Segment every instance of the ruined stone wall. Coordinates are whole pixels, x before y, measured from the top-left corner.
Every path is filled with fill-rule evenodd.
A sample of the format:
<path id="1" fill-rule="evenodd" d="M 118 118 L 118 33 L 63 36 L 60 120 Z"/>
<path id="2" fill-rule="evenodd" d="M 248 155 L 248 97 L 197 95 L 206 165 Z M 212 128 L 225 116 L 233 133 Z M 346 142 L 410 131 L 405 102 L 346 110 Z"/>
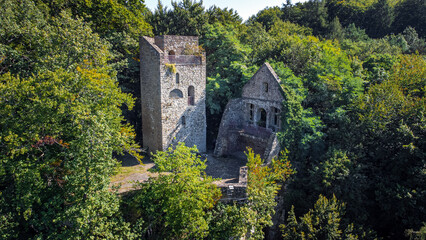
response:
<path id="1" fill-rule="evenodd" d="M 220 201 L 224 202 L 239 201 L 246 201 L 247 199 L 247 195 L 248 173 L 248 166 L 244 166 L 240 168 L 239 175 L 239 179 L 238 183 L 222 183 L 217 185 L 217 187 L 221 190 L 222 196 L 220 200 Z"/>
<path id="2" fill-rule="evenodd" d="M 154 38 L 142 37 L 140 42 L 141 60 L 142 123 L 143 129 L 144 147 L 148 147 L 150 152 L 158 150 L 166 150 L 169 146 L 182 142 L 191 147 L 196 145 L 200 152 L 206 152 L 206 128 L 205 105 L 206 67 L 205 56 L 183 55 L 178 55 L 188 46 L 198 47 L 198 37 L 184 36 L 160 36 Z M 169 56 L 169 51 L 173 51 L 173 55 Z"/>
<path id="3" fill-rule="evenodd" d="M 269 64 L 265 63 L 246 84 L 243 88 L 242 93 L 242 98 L 249 98 L 263 100 L 276 101 L 281 102 L 284 100 L 281 87 L 279 83 L 279 79 L 278 77 Z M 268 84 L 267 85 L 267 89 L 265 89 L 264 83 Z"/>
<path id="4" fill-rule="evenodd" d="M 163 53 L 154 43 L 154 38 L 142 37 L 140 39 L 140 62 L 141 60 L 140 68 L 141 98 L 142 116 L 143 146 L 151 150 L 156 150 L 162 148 L 162 138 L 161 131 L 162 133 L 161 118 L 161 99 L 160 66 Z"/>
<path id="5" fill-rule="evenodd" d="M 246 84 L 243 88 L 242 98 L 231 100 L 226 107 L 220 125 L 214 155 L 221 156 L 231 155 L 236 152 L 245 151 L 247 147 L 251 147 L 256 154 L 258 154 L 267 161 L 271 161 L 273 157 L 277 156 L 280 150 L 280 145 L 275 133 L 280 130 L 280 126 L 282 102 L 284 98 L 278 77 L 269 64 L 265 63 Z"/>
<path id="6" fill-rule="evenodd" d="M 229 101 L 227 105 L 223 114 L 221 122 L 214 152 L 214 155 L 219 156 L 223 156 L 235 150 L 235 146 L 238 142 L 238 130 L 244 126 L 242 119 L 244 119 L 244 102 L 240 99 L 233 99 Z"/>
<path id="7" fill-rule="evenodd" d="M 161 75 L 162 87 L 161 91 L 162 107 L 162 121 L 163 131 L 162 138 L 164 150 L 171 144 L 176 144 L 179 142 L 185 142 L 186 145 L 191 147 L 196 145 L 200 152 L 206 152 L 206 127 L 205 106 L 206 66 L 204 61 L 201 65 L 182 65 L 176 64 L 176 73 L 170 72 L 164 64 L 161 70 Z M 176 98 L 170 97 L 170 93 L 175 90 L 182 91 L 182 98 Z M 194 90 L 193 100 L 189 98 L 189 89 L 191 85 Z M 188 101 L 193 101 L 194 105 L 190 105 Z M 175 81 L 178 73 L 179 82 Z"/>
<path id="8" fill-rule="evenodd" d="M 239 151 L 245 151 L 247 147 L 251 148 L 255 154 L 259 154 L 263 160 L 266 147 L 267 149 L 268 140 L 254 135 L 249 134 L 245 134 L 243 132 L 239 134 L 238 144 L 240 148 Z"/>
<path id="9" fill-rule="evenodd" d="M 188 46 L 197 47 L 198 45 L 198 37 L 194 36 L 182 36 L 170 35 L 167 35 L 163 36 L 156 36 L 155 39 L 155 44 L 167 55 L 168 55 L 170 51 L 174 51 L 176 55 L 181 55 L 183 50 Z"/>
<path id="10" fill-rule="evenodd" d="M 280 152 L 281 151 L 281 147 L 276 133 L 273 134 L 272 133 L 268 140 L 267 146 L 265 150 L 264 155 L 265 163 L 267 164 L 271 163 L 272 159 L 277 156 Z"/>
<path id="11" fill-rule="evenodd" d="M 245 124 L 252 125 L 258 125 L 258 121 L 260 120 L 260 109 L 264 109 L 265 110 L 267 115 L 266 120 L 266 128 L 270 129 L 274 131 L 278 131 L 280 123 L 279 124 L 279 121 L 277 126 L 272 125 L 274 114 L 273 109 L 275 108 L 281 111 L 282 107 L 282 101 L 274 101 L 262 100 L 251 98 L 243 98 L 244 104 L 244 120 Z M 254 121 L 250 121 L 250 112 L 249 114 L 250 109 L 249 104 L 253 104 L 254 108 L 253 115 L 254 113 L 253 120 Z"/>

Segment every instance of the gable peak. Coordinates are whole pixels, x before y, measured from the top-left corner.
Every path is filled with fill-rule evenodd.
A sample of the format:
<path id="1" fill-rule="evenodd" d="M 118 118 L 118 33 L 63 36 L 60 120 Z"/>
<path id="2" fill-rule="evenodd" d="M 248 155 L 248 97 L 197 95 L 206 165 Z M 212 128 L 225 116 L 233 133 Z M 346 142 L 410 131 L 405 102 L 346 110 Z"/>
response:
<path id="1" fill-rule="evenodd" d="M 280 83 L 280 80 L 278 76 L 272 67 L 269 63 L 265 62 L 260 68 L 257 72 L 259 72 L 265 69 L 273 76 L 278 83 Z M 255 76 L 257 74 L 256 72 Z"/>

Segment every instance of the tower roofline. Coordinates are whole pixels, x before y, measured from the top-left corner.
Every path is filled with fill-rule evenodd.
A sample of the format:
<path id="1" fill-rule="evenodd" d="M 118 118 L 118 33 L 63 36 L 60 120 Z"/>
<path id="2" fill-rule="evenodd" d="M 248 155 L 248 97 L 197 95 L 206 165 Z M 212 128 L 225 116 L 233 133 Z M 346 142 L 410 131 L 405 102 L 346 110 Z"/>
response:
<path id="1" fill-rule="evenodd" d="M 164 53 L 162 49 L 158 47 L 155 43 L 155 39 L 151 37 L 143 36 L 142 35 L 141 39 L 145 40 L 146 44 L 147 42 L 148 44 L 149 45 L 155 50 L 159 53 Z"/>

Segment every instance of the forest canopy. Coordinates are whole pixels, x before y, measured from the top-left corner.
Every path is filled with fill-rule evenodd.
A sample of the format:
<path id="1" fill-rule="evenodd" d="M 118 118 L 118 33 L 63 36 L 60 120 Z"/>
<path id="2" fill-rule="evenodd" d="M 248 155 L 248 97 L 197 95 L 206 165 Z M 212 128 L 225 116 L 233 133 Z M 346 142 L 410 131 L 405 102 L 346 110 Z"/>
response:
<path id="1" fill-rule="evenodd" d="M 155 11 L 150 11 L 141 0 L 85 1 L 59 1 L 1 0 L 0 25 L 0 239 L 186 239 L 190 238 L 221 239 L 245 236 L 249 239 L 261 239 L 270 235 L 268 228 L 273 224 L 281 226 L 282 239 L 412 239 L 426 235 L 426 135 L 425 113 L 426 69 L 426 2 L 422 0 L 314 0 L 293 4 L 289 0 L 281 6 L 265 8 L 244 22 L 234 9 L 215 7 L 206 9 L 201 1 L 173 1 L 171 9 L 164 7 L 160 0 Z M 139 185 L 139 191 L 122 198 L 108 186 L 119 164 L 114 155 L 127 152 L 141 158 L 136 150 L 142 142 L 140 95 L 138 37 L 166 34 L 198 36 L 207 58 L 206 114 L 209 147 L 213 148 L 223 111 L 229 100 L 240 96 L 242 87 L 264 62 L 269 62 L 280 78 L 284 96 L 279 137 L 283 152 L 272 166 L 264 166 L 262 160 L 251 151 L 247 151 L 249 174 L 248 201 L 244 204 L 219 204 L 220 191 L 211 183 L 215 180 L 205 175 L 205 161 L 195 154 L 196 149 L 182 145 L 155 155 L 154 160 L 161 172 L 171 172 Z M 276 204 L 286 210 L 286 218 L 280 222 L 272 222 Z"/>

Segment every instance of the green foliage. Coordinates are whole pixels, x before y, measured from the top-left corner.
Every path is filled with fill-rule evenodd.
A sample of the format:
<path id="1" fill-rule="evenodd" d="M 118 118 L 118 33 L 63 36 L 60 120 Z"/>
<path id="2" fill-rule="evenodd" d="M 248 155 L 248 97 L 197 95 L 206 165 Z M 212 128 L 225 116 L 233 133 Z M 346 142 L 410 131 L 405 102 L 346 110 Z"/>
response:
<path id="1" fill-rule="evenodd" d="M 417 33 L 415 29 L 409 26 L 405 30 L 404 28 L 403 35 L 402 33 L 404 39 L 407 43 L 407 52 L 410 53 L 416 53 L 414 52 L 422 53 L 424 54 L 426 50 L 426 43 L 424 39 L 419 38 Z"/>
<path id="2" fill-rule="evenodd" d="M 230 205 L 226 205 L 219 202 L 214 209 L 210 212 L 209 229 L 209 234 L 206 239 L 229 239 L 235 237 L 241 237 L 249 230 L 245 220 L 247 216 L 246 216 L 245 212 L 246 208 L 243 206 L 234 204 Z"/>
<path id="3" fill-rule="evenodd" d="M 394 66 L 394 71 L 389 80 L 371 87 L 368 92 L 355 102 L 358 124 L 355 144 L 362 142 L 363 148 L 356 150 L 360 162 L 365 168 L 364 174 L 376 184 L 368 186 L 373 194 L 369 200 L 374 202 L 370 210 L 372 221 L 377 229 L 386 229 L 402 236 L 404 229 L 420 227 L 418 221 L 424 213 L 417 207 L 421 202 L 425 193 L 420 186 L 424 185 L 425 177 L 421 166 L 424 162 L 424 135 L 424 97 L 425 61 L 420 56 L 400 56 L 400 62 Z M 388 211 L 393 211 L 393 217 L 387 216 Z"/>
<path id="4" fill-rule="evenodd" d="M 337 149 L 330 149 L 326 156 L 325 161 L 320 163 L 321 178 L 325 187 L 337 186 L 339 181 L 341 181 L 348 177 L 350 172 L 351 162 L 347 155 L 347 153 Z"/>
<path id="5" fill-rule="evenodd" d="M 344 34 L 343 29 L 338 17 L 336 16 L 330 24 L 329 37 L 331 39 L 342 39 Z"/>
<path id="6" fill-rule="evenodd" d="M 295 205 L 287 225 L 291 226 L 287 238 L 302 239 L 326 230 L 332 234 L 327 238 L 373 238 L 359 228 L 372 228 L 385 238 L 401 239 L 405 229 L 420 229 L 425 216 L 424 133 L 425 59 L 425 2 L 421 0 L 372 0 L 360 1 L 316 0 L 264 9 L 244 24 L 234 10 L 215 7 L 205 10 L 201 2 L 187 0 L 174 2 L 171 10 L 164 8 L 160 2 L 154 13 L 149 12 L 142 1 L 57 1 L 3 0 L 0 12 L 0 195 L 0 238 L 9 239 L 42 238 L 50 239 L 123 238 L 198 238 L 221 239 L 233 237 L 262 238 L 262 228 L 271 224 L 279 168 L 262 166 L 261 159 L 249 153 L 250 178 L 247 205 L 215 205 L 218 192 L 204 174 L 203 163 L 191 151 L 178 146 L 180 155 L 172 151 L 158 155 L 158 170 L 171 172 L 142 185 L 142 189 L 127 199 L 123 210 L 132 226 L 121 218 L 118 196 L 108 190 L 109 177 L 117 164 L 111 152 L 136 148 L 131 139 L 136 135 L 129 125 L 123 125 L 121 114 L 141 133 L 140 107 L 136 101 L 135 111 L 129 111 L 125 105 L 132 106 L 132 99 L 128 93 L 140 100 L 138 36 L 155 34 L 198 35 L 207 53 L 207 118 L 209 143 L 213 143 L 223 111 L 229 99 L 240 96 L 242 87 L 262 63 L 269 62 L 280 77 L 285 99 L 282 109 L 282 129 L 278 135 L 284 149 L 289 149 L 288 157 L 299 171 L 288 185 L 285 197 L 285 208 Z M 319 194 L 326 196 L 335 195 L 346 203 L 346 214 L 342 216 L 342 206 L 336 201 L 323 199 L 308 212 Z M 187 54 L 200 54 L 199 50 L 187 49 Z M 309 212 L 298 221 L 295 214 Z M 419 55 L 398 55 L 402 53 L 415 53 Z M 284 163 L 282 169 L 290 169 Z"/>
<path id="7" fill-rule="evenodd" d="M 262 65 L 268 57 L 269 52 L 273 49 L 274 40 L 267 32 L 260 23 L 256 22 L 249 26 L 245 32 L 242 37 L 242 42 L 250 46 L 252 51 L 249 55 L 249 63 L 257 65 Z"/>
<path id="8" fill-rule="evenodd" d="M 0 11 L 2 11 L 0 19 L 1 28 L 0 51 L 0 56 L 4 56 L 0 64 L 0 73 L 10 72 L 22 76 L 29 76 L 33 73 L 41 72 L 47 69 L 51 70 L 60 69 L 73 69 L 85 60 L 96 66 L 106 66 L 108 61 L 113 57 L 110 51 L 110 45 L 96 34 L 92 33 L 90 27 L 80 19 L 75 20 L 68 13 L 63 12 L 57 17 L 50 19 L 46 16 L 30 1 L 23 1 L 19 3 L 11 0 L 7 0 Z"/>
<path id="9" fill-rule="evenodd" d="M 242 19 L 238 14 L 237 12 L 232 9 L 230 9 L 226 8 L 222 9 L 214 5 L 213 4 L 206 12 L 208 19 L 208 23 L 211 24 L 219 23 L 225 25 L 229 24 L 232 25 L 237 25 L 241 24 L 242 20 Z"/>
<path id="10" fill-rule="evenodd" d="M 123 125 L 120 107 L 124 104 L 132 108 L 132 98 L 119 90 L 115 78 L 103 69 L 94 69 L 87 65 L 68 72 L 60 69 L 53 72 L 47 71 L 29 78 L 20 78 L 5 74 L 1 76 L 0 85 L 0 123 L 3 127 L 0 133 L 0 153 L 1 167 L 0 172 L 2 212 L 4 217 L 12 215 L 21 230 L 18 235 L 46 236 L 62 239 L 85 239 L 91 236 L 114 238 L 129 231 L 127 225 L 121 221 L 118 212 L 118 198 L 108 190 L 110 176 L 113 172 L 117 162 L 112 156 L 113 151 L 121 152 L 126 149 L 130 151 L 136 147 L 132 142 L 134 136 L 131 127 Z"/>
<path id="11" fill-rule="evenodd" d="M 395 33 L 400 33 L 408 27 L 412 27 L 418 31 L 420 37 L 424 39 L 426 36 L 426 29 L 424 25 L 426 21 L 426 17 L 424 13 L 426 10 L 426 3 L 421 0 L 405 0 L 403 1 L 399 1 L 399 3 L 395 5 L 395 20 L 393 23 L 393 28 Z"/>
<path id="12" fill-rule="evenodd" d="M 366 13 L 366 22 L 368 22 L 367 34 L 372 37 L 382 37 L 389 33 L 394 20 L 394 9 L 390 5 L 389 0 L 379 0 L 372 5 Z"/>
<path id="13" fill-rule="evenodd" d="M 346 27 L 344 31 L 345 37 L 347 39 L 349 39 L 353 41 L 364 41 L 369 40 L 369 38 L 367 34 L 366 35 L 365 30 L 358 27 L 353 23 L 351 23 Z"/>
<path id="14" fill-rule="evenodd" d="M 249 47 L 242 44 L 239 38 L 240 33 L 240 29 L 232 25 L 224 25 L 216 23 L 212 25 L 207 25 L 207 32 L 201 40 L 202 45 L 206 52 L 207 58 L 207 67 L 208 77 L 214 77 L 218 74 L 222 75 L 223 78 L 233 74 L 232 71 L 226 70 L 234 61 L 245 62 L 251 50 Z"/>
<path id="15" fill-rule="evenodd" d="M 0 55 L 5 56 L 0 64 L 1 74 L 0 89 L 1 121 L 0 143 L 1 158 L 0 181 L 1 190 L 0 209 L 2 219 L 11 220 L 9 226 L 2 225 L 2 238 L 48 238 L 55 239 L 120 238 L 132 238 L 128 224 L 121 219 L 118 207 L 119 200 L 116 195 L 108 190 L 110 176 L 114 170 L 117 162 L 112 156 L 112 152 L 133 151 L 137 146 L 133 144 L 134 133 L 130 126 L 122 124 L 121 107 L 127 105 L 130 109 L 133 105 L 133 99 L 119 90 L 113 70 L 118 66 L 107 62 L 115 56 L 111 52 L 109 43 L 95 34 L 83 19 L 74 19 L 69 12 L 63 11 L 54 17 L 49 15 L 45 4 L 36 5 L 31 1 L 5 1 L 0 20 L 2 24 L 0 46 Z"/>
<path id="16" fill-rule="evenodd" d="M 111 56 L 104 56 L 108 62 L 116 70 L 121 89 L 125 92 L 131 94 L 137 99 L 135 108 L 131 111 L 123 108 L 123 114 L 126 118 L 135 128 L 139 140 L 141 140 L 141 124 L 139 120 L 141 116 L 140 98 L 139 69 L 139 49 L 138 38 L 143 35 L 148 36 L 152 36 L 152 27 L 148 24 L 146 19 L 150 12 L 145 6 L 143 1 L 130 0 L 130 1 L 113 0 L 107 1 L 91 0 L 87 1 L 83 0 L 71 1 L 34 1 L 39 9 L 44 13 L 46 18 L 57 18 L 67 12 L 67 16 L 81 20 L 75 23 L 72 22 L 68 25 L 78 29 L 84 24 L 85 29 L 81 32 L 71 32 L 64 34 L 65 39 L 75 40 L 80 44 L 76 50 L 66 48 L 62 50 L 60 42 L 55 42 L 41 45 L 54 49 L 58 47 L 58 52 L 62 55 L 60 51 L 64 51 L 64 56 L 72 56 L 77 53 L 84 51 L 94 51 L 98 48 L 106 50 L 108 49 Z M 91 34 L 87 38 L 82 38 L 81 34 L 92 32 L 97 33 L 103 42 L 99 41 L 98 36 L 90 38 Z M 100 56 L 106 55 L 106 51 L 96 53 Z M 110 45 L 105 48 L 105 44 Z M 91 55 L 86 57 L 90 59 Z M 89 42 L 90 39 L 93 43 Z"/>
<path id="17" fill-rule="evenodd" d="M 308 1 L 304 3 L 297 3 L 296 5 L 292 5 L 288 0 L 287 4 L 284 4 L 282 9 L 283 13 L 282 15 L 282 20 L 292 22 L 308 27 L 312 29 L 315 35 L 320 34 L 325 34 L 328 26 L 328 16 L 326 2 L 327 1 L 315 0 L 313 1 Z"/>
<path id="18" fill-rule="evenodd" d="M 353 24 L 364 29 L 370 37 L 383 37 L 390 34 L 396 34 L 400 33 L 406 28 L 410 26 L 416 29 L 421 37 L 425 38 L 424 28 L 425 18 L 424 14 L 426 6 L 425 2 L 420 0 L 371 0 L 366 1 L 330 0 L 326 1 L 320 0 L 314 0 L 301 3 L 297 3 L 293 6 L 288 0 L 287 4 L 283 4 L 280 15 L 282 19 L 288 21 L 312 28 L 315 35 L 328 36 L 332 36 L 334 22 L 337 17 L 344 28 Z"/>
<path id="19" fill-rule="evenodd" d="M 102 36 L 108 36 L 114 33 L 120 32 L 124 32 L 130 35 L 131 37 L 136 38 L 142 35 L 151 35 L 151 31 L 152 27 L 145 21 L 148 10 L 142 1 L 133 0 L 127 1 L 114 0 L 104 1 L 95 0 L 57 1 L 48 0 L 41 3 L 36 3 L 42 7 L 46 6 L 52 16 L 64 10 L 69 11 L 75 16 L 78 16 L 84 19 L 87 23 L 91 23 L 91 28 Z"/>
<path id="20" fill-rule="evenodd" d="M 208 17 L 204 10 L 204 8 L 202 5 L 202 1 L 198 2 L 190 0 L 183 0 L 179 2 L 172 1 L 173 10 L 169 10 L 163 7 L 160 1 L 157 8 L 153 14 L 149 17 L 149 21 L 151 25 L 155 26 L 153 31 L 155 35 L 180 35 L 199 36 L 204 34 L 206 25 L 208 22 Z"/>
<path id="21" fill-rule="evenodd" d="M 376 55 L 372 55 L 368 57 L 365 60 L 363 64 L 364 73 L 366 80 L 368 82 L 367 86 L 368 85 L 379 83 L 380 83 L 389 78 L 390 72 L 397 60 L 397 57 L 387 54 L 378 54 Z"/>
<path id="22" fill-rule="evenodd" d="M 415 231 L 411 229 L 407 230 L 406 231 L 406 236 L 409 237 L 410 240 L 424 240 L 426 237 L 426 225 L 424 222 L 423 225 L 420 229 L 419 231 Z"/>
<path id="23" fill-rule="evenodd" d="M 248 21 L 249 22 L 257 22 L 262 24 L 263 28 L 267 31 L 269 31 L 274 24 L 279 21 L 281 21 L 282 15 L 283 14 L 279 7 L 268 7 L 258 12 L 256 16 L 252 16 Z"/>
<path id="24" fill-rule="evenodd" d="M 353 233 L 353 224 L 342 224 L 342 220 L 341 218 L 344 214 L 345 204 L 338 201 L 334 195 L 330 200 L 325 197 L 320 195 L 312 210 L 311 208 L 298 222 L 294 211 L 294 207 L 292 207 L 287 220 L 287 225 L 281 225 L 283 235 L 283 239 L 288 240 L 301 239 L 358 239 L 357 235 Z"/>
<path id="25" fill-rule="evenodd" d="M 263 228 L 268 226 L 272 226 L 272 216 L 275 212 L 273 208 L 277 205 L 274 199 L 277 194 L 280 187 L 276 182 L 285 182 L 294 172 L 287 157 L 287 152 L 281 152 L 281 156 L 277 159 L 273 159 L 271 166 L 264 166 L 263 161 L 258 154 L 256 154 L 249 148 L 246 153 L 248 162 L 247 164 L 248 170 L 248 181 L 247 192 L 248 198 L 246 220 L 251 228 L 250 233 L 248 233 L 249 239 L 263 239 L 264 235 Z"/>
<path id="26" fill-rule="evenodd" d="M 166 69 L 167 67 L 168 72 L 175 74 L 176 74 L 177 70 L 176 69 L 176 64 L 165 64 Z"/>
<path id="27" fill-rule="evenodd" d="M 156 165 L 156 171 L 160 173 L 158 177 L 150 178 L 148 182 L 144 183 L 140 183 L 136 185 L 138 191 L 126 201 L 126 209 L 127 217 L 134 225 L 134 231 L 140 238 L 159 239 L 175 239 L 203 237 L 207 236 L 209 228 L 209 217 L 205 211 L 211 209 L 220 197 L 220 191 L 212 184 L 213 180 L 211 177 L 206 175 L 204 171 L 206 167 L 205 163 L 197 154 L 197 149 L 186 147 L 183 143 L 179 143 L 175 149 L 170 148 L 165 152 L 158 152 L 154 155 L 153 160 Z"/>
<path id="28" fill-rule="evenodd" d="M 401 54 L 404 49 L 404 43 L 395 42 L 395 38 L 394 40 L 392 36 L 390 38 L 388 37 L 380 39 L 372 39 L 365 41 L 354 41 L 347 39 L 341 40 L 340 45 L 341 49 L 345 51 L 348 55 L 353 56 L 362 61 L 363 61 L 370 56 L 376 54 L 387 54 L 397 56 L 395 55 Z"/>
<path id="29" fill-rule="evenodd" d="M 277 38 L 281 38 L 290 36 L 294 34 L 307 36 L 308 35 L 312 35 L 312 29 L 311 29 L 307 27 L 292 23 L 288 21 L 276 21 L 269 31 L 268 32 L 270 35 L 277 39 Z"/>

